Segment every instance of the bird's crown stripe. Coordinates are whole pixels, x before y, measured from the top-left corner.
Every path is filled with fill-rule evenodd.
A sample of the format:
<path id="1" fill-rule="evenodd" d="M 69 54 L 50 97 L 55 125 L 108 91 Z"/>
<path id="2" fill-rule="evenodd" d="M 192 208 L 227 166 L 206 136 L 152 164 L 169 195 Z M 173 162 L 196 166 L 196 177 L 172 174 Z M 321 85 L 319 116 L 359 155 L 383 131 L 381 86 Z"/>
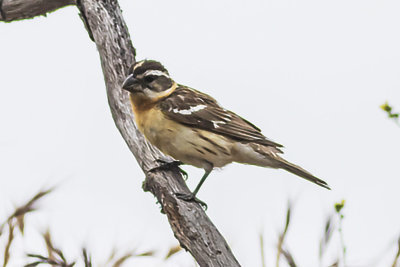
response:
<path id="1" fill-rule="evenodd" d="M 170 76 L 164 72 L 159 70 L 149 70 L 145 72 L 144 75 L 144 76 L 153 75 L 160 76 L 164 76 L 168 78 L 170 78 Z"/>

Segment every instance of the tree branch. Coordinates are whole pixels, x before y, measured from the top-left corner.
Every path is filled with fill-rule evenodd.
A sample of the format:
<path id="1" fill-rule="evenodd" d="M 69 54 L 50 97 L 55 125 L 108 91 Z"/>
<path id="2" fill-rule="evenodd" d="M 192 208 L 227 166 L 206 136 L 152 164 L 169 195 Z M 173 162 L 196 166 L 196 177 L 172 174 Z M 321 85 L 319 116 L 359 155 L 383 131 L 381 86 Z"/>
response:
<path id="1" fill-rule="evenodd" d="M 81 13 L 80 15 L 89 33 L 90 38 L 96 43 L 99 52 L 106 86 L 109 105 L 116 125 L 131 151 L 146 175 L 143 189 L 152 193 L 156 197 L 168 219 L 175 236 L 179 241 L 182 247 L 189 251 L 201 266 L 240 266 L 223 237 L 212 223 L 204 211 L 197 203 L 182 201 L 175 196 L 175 192 L 190 193 L 177 166 L 170 170 L 157 169 L 158 165 L 157 160 L 171 161 L 172 159 L 162 154 L 159 150 L 148 143 L 136 127 L 134 122 L 134 118 L 127 93 L 121 89 L 121 84 L 126 76 L 129 66 L 135 62 L 135 52 L 117 0 L 77 0 L 77 5 Z M 41 15 L 66 5 L 74 4 L 73 0 L 0 0 L 0 9 L 1 20 L 9 21 Z"/>
<path id="2" fill-rule="evenodd" d="M 146 175 L 146 179 L 143 186 L 144 190 L 152 192 L 157 198 L 167 216 L 173 231 L 181 246 L 190 252 L 201 266 L 240 266 L 223 237 L 207 216 L 202 208 L 196 203 L 182 201 L 175 196 L 175 192 L 190 192 L 183 180 L 178 168 L 166 171 L 161 169 L 154 170 L 158 165 L 156 159 L 170 160 L 157 149 L 147 142 L 135 126 L 131 108 L 127 93 L 121 90 L 121 84 L 126 76 L 129 67 L 135 60 L 135 51 L 133 47 L 117 1 L 113 0 L 80 0 L 79 7 L 87 21 L 88 27 L 93 37 L 100 55 L 107 90 L 108 100 L 114 120 L 118 129 Z"/>
<path id="3" fill-rule="evenodd" d="M 16 20 L 26 19 L 41 15 L 45 15 L 47 13 L 68 5 L 74 5 L 76 0 L 13 0 L 0 0 L 0 21 L 4 21 L 8 22 Z"/>

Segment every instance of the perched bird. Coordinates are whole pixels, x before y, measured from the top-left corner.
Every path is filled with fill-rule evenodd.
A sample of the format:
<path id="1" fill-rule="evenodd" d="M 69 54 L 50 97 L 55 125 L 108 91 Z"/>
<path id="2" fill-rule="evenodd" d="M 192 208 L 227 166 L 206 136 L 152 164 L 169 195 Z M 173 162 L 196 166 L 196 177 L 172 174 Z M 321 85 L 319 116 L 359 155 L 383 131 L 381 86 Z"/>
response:
<path id="1" fill-rule="evenodd" d="M 279 154 L 283 153 L 279 144 L 266 138 L 256 126 L 234 113 L 221 107 L 213 97 L 186 86 L 176 83 L 170 76 L 167 70 L 161 63 L 151 60 L 144 60 L 134 64 L 129 71 L 129 75 L 123 83 L 122 88 L 130 92 L 130 97 L 136 122 L 139 129 L 150 142 L 164 153 L 183 163 L 204 169 L 205 173 L 193 193 L 189 194 L 176 193 L 178 197 L 184 200 L 202 202 L 195 197 L 198 191 L 213 168 L 222 167 L 230 163 L 235 162 L 273 168 L 281 168 L 325 188 L 330 189 L 326 182 L 314 176 L 302 168 L 283 159 Z"/>

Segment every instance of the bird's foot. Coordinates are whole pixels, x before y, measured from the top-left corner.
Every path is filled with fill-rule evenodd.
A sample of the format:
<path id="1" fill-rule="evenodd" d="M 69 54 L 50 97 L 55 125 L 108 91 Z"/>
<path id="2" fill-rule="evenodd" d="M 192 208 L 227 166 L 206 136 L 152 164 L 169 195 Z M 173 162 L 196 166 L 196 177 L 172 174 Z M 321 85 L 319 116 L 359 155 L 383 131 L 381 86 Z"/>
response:
<path id="1" fill-rule="evenodd" d="M 207 210 L 208 207 L 207 204 L 196 197 L 195 194 L 191 193 L 175 193 L 175 194 L 179 199 L 190 202 L 195 202 L 201 205 L 204 210 Z"/>
<path id="2" fill-rule="evenodd" d="M 156 162 L 160 165 L 149 170 L 151 173 L 151 171 L 162 170 L 171 170 L 175 168 L 178 168 L 181 173 L 182 174 L 184 179 L 187 180 L 188 176 L 187 172 L 180 168 L 179 166 L 184 164 L 183 162 L 179 161 L 166 161 L 161 159 L 157 159 Z"/>

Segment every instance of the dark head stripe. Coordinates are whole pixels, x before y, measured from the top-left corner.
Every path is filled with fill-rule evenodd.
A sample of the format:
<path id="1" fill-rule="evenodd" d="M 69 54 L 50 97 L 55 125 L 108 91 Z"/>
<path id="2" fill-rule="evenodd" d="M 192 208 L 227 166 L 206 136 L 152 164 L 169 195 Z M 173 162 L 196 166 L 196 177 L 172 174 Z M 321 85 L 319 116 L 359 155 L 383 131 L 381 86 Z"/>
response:
<path id="1" fill-rule="evenodd" d="M 168 76 L 168 72 L 162 64 L 156 61 L 152 60 L 145 60 L 143 61 L 137 62 L 133 67 L 131 71 L 133 71 L 134 76 L 137 76 L 142 74 L 149 70 L 156 70 L 161 71 L 167 74 Z"/>

